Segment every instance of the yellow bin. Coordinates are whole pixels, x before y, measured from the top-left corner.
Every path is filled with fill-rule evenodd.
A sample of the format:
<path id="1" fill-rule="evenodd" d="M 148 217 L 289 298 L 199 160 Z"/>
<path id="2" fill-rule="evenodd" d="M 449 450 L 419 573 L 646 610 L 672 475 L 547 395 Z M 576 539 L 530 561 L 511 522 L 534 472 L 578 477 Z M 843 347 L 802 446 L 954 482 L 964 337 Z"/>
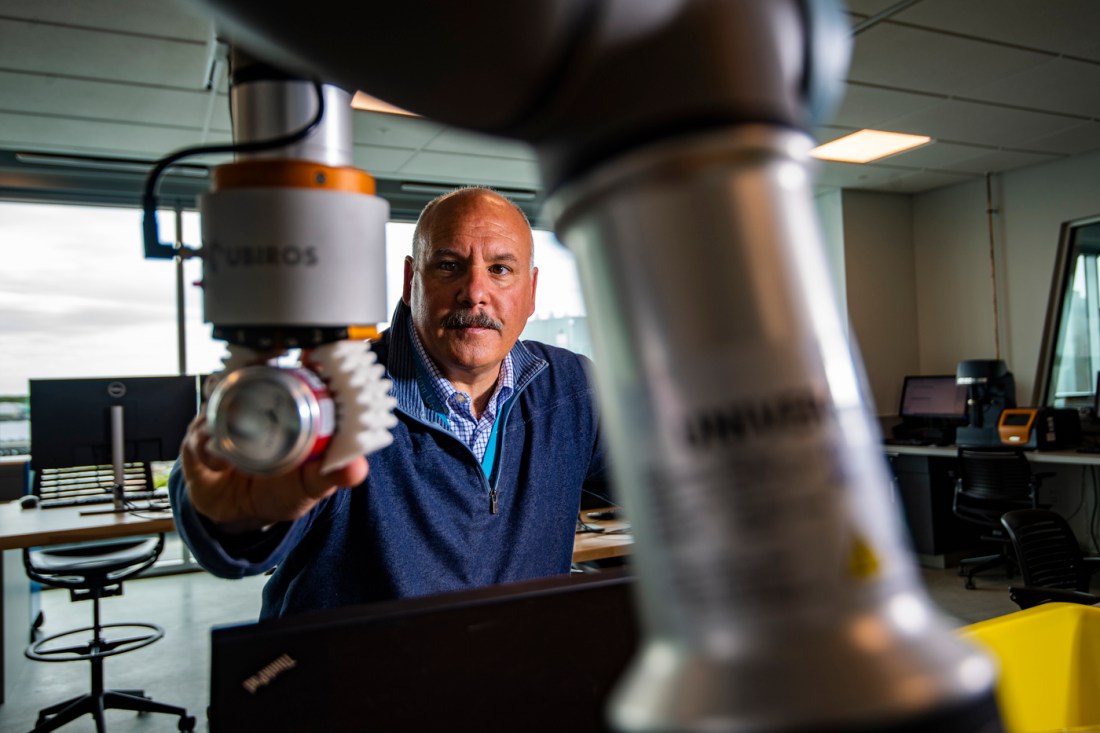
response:
<path id="1" fill-rule="evenodd" d="M 999 659 L 1001 671 L 997 692 L 1002 714 L 1009 733 L 1048 733 L 1060 731 L 1100 731 L 1100 608 L 1066 603 L 1050 603 L 964 627 L 959 633 L 987 647 Z"/>

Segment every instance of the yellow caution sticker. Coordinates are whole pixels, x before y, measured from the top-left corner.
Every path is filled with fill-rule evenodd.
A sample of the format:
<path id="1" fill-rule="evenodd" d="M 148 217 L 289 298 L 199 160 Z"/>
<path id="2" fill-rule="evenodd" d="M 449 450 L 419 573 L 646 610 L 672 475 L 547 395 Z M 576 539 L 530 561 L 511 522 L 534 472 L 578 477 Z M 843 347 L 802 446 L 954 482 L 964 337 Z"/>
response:
<path id="1" fill-rule="evenodd" d="M 862 536 L 857 535 L 853 537 L 848 560 L 848 569 L 852 577 L 866 579 L 876 576 L 879 571 L 879 561 L 871 547 Z"/>

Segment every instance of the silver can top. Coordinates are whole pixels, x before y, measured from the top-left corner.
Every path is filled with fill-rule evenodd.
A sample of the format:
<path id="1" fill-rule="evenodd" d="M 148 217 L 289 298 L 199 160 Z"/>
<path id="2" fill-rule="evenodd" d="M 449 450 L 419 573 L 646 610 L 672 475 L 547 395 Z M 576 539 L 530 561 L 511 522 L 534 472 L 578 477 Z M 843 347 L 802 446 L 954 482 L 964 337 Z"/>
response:
<path id="1" fill-rule="evenodd" d="M 285 472 L 305 461 L 318 438 L 330 433 L 318 391 L 327 397 L 321 380 L 311 373 L 303 374 L 304 370 L 290 370 L 266 366 L 251 366 L 232 372 L 216 386 L 207 405 L 206 414 L 212 438 L 211 450 L 242 470 L 252 474 L 273 475 Z"/>

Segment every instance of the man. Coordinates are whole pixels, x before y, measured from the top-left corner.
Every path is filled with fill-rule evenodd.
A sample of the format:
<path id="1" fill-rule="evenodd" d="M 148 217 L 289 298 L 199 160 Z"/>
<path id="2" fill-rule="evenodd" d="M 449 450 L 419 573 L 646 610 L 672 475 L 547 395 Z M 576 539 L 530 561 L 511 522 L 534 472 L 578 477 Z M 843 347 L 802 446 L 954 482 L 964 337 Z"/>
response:
<path id="1" fill-rule="evenodd" d="M 534 307 L 537 278 L 530 227 L 520 209 L 488 189 L 468 188 L 439 197 L 424 208 L 415 230 L 412 256 L 405 259 L 403 294 L 390 327 L 374 348 L 393 383 L 399 421 L 391 446 L 325 476 L 315 461 L 283 476 L 264 478 L 243 475 L 206 451 L 207 432 L 201 417 L 191 427 L 170 482 L 177 527 L 201 565 L 226 578 L 277 570 L 266 586 L 261 617 L 280 616 L 305 610 L 431 593 L 568 572 L 582 485 L 602 486 L 606 469 L 585 359 L 563 349 L 517 339 Z"/>

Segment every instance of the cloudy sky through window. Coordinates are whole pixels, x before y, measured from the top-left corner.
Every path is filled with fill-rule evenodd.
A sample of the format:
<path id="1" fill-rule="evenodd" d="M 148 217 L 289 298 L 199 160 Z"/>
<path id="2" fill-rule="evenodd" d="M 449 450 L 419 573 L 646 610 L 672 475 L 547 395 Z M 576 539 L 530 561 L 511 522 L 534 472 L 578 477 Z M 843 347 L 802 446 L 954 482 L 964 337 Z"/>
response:
<path id="1" fill-rule="evenodd" d="M 134 209 L 36 204 L 0 203 L 0 358 L 0 395 L 26 394 L 28 378 L 96 377 L 120 375 L 170 375 L 178 372 L 175 264 L 168 260 L 144 260 L 140 232 L 140 212 Z M 536 319 L 583 316 L 584 310 L 572 257 L 550 234 L 536 231 L 536 264 L 540 270 Z M 204 373 L 218 369 L 224 345 L 209 338 L 210 327 L 202 322 L 201 291 L 191 284 L 201 279 L 201 264 L 194 259 L 185 264 L 185 301 L 188 373 Z M 410 250 L 412 224 L 390 224 L 387 228 L 387 299 L 392 305 L 400 295 L 403 258 Z M 192 213 L 184 216 L 184 242 L 198 245 L 198 216 Z M 161 239 L 169 240 L 174 229 L 172 216 L 161 216 Z"/>

